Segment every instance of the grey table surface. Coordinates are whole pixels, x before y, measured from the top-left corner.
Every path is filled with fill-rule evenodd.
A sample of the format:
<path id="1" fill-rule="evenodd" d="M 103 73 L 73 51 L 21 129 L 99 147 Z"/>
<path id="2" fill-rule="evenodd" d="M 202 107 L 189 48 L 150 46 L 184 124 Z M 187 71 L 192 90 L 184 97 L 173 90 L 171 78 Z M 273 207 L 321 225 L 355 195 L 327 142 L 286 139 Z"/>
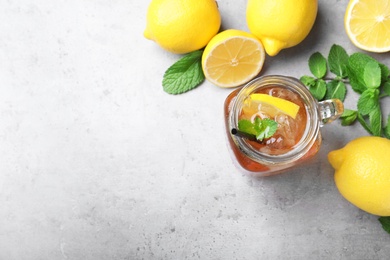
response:
<path id="1" fill-rule="evenodd" d="M 326 158 L 328 152 L 341 147 L 354 138 L 368 134 L 358 125 L 346 128 L 336 122 L 322 129 L 323 144 L 319 153 L 312 163 L 273 177 L 254 179 L 240 173 L 235 167 L 227 149 L 223 121 L 223 101 L 232 90 L 218 88 L 207 82 L 190 92 L 177 96 L 166 94 L 162 89 L 161 82 L 165 70 L 181 56 L 166 52 L 143 37 L 146 9 L 150 1 L 120 0 L 12 0 L 1 0 L 0 5 L 0 260 L 45 259 L 388 259 L 390 254 L 390 236 L 381 227 L 376 217 L 360 210 L 348 203 L 339 193 L 333 181 L 333 171 Z M 359 51 L 349 40 L 344 30 L 343 19 L 348 0 L 320 0 L 318 17 L 311 33 L 300 45 L 283 51 L 277 57 L 268 57 L 261 75 L 279 74 L 297 77 L 310 73 L 306 62 L 312 53 L 319 51 L 326 56 L 333 43 L 342 45 L 349 54 Z M 246 0 L 219 0 L 218 4 L 222 15 L 222 29 L 234 28 L 248 31 L 245 20 Z M 353 109 L 356 105 L 357 96 L 349 89 L 346 106 Z M 390 57 L 388 53 L 371 55 L 390 66 Z M 389 114 L 388 98 L 383 108 Z"/>

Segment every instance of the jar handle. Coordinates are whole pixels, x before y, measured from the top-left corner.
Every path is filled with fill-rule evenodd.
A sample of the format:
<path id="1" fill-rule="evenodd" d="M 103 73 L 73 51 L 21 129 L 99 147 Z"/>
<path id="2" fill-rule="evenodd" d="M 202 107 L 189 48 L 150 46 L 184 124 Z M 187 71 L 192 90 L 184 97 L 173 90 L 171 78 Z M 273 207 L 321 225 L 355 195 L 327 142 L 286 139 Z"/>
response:
<path id="1" fill-rule="evenodd" d="M 338 99 L 328 99 L 330 100 L 325 100 L 318 103 L 318 106 L 320 118 L 320 126 L 322 126 L 328 123 L 332 122 L 337 119 L 343 114 L 344 110 L 344 106 L 342 101 Z"/>

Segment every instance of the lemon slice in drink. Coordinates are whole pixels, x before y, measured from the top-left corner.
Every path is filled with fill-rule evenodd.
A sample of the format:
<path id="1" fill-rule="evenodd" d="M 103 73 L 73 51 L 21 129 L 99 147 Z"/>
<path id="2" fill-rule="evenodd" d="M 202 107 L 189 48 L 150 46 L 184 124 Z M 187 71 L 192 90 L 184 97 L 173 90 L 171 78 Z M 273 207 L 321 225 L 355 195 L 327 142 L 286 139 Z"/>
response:
<path id="1" fill-rule="evenodd" d="M 256 93 L 250 95 L 251 100 L 259 101 L 260 102 L 265 103 L 274 107 L 278 110 L 287 115 L 295 119 L 300 107 L 296 104 L 290 101 L 276 97 L 265 94 Z"/>
<path id="2" fill-rule="evenodd" d="M 265 57 L 265 52 L 262 43 L 256 37 L 249 33 L 238 30 L 230 29 L 220 33 L 213 37 L 206 47 L 202 57 L 202 66 L 206 79 L 215 85 L 223 88 L 236 87 L 245 83 L 246 83 L 258 75 L 262 68 Z"/>
<path id="3" fill-rule="evenodd" d="M 344 22 L 345 29 L 348 36 L 354 45 L 359 48 L 367 51 L 381 53 L 390 51 L 390 5 L 388 0 L 350 0 L 345 13 Z"/>

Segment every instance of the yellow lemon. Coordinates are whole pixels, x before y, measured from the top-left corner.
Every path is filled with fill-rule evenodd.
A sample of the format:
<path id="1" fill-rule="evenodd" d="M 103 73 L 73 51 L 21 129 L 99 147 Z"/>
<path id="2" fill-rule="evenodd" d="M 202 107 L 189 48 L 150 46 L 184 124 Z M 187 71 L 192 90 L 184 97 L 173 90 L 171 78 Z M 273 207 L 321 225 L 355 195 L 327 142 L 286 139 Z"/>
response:
<path id="1" fill-rule="evenodd" d="M 350 202 L 359 208 L 374 215 L 386 216 L 390 216 L 390 162 L 389 158 L 390 150 L 390 140 L 381 137 L 367 136 L 355 139 L 350 142 L 344 147 L 338 150 L 333 151 L 328 154 L 328 159 L 335 171 L 334 179 L 337 187 L 341 194 Z"/>
<path id="2" fill-rule="evenodd" d="M 344 24 L 347 35 L 355 46 L 359 48 L 367 51 L 381 53 L 390 51 L 390 5 L 388 0 L 351 0 L 347 7 L 344 20 Z"/>
<path id="3" fill-rule="evenodd" d="M 259 101 L 263 103 L 265 103 L 274 107 L 278 110 L 287 115 L 295 119 L 300 107 L 296 104 L 290 101 L 280 98 L 272 96 L 266 94 L 254 93 L 256 94 L 251 94 L 250 97 L 252 100 Z"/>
<path id="4" fill-rule="evenodd" d="M 164 49 L 170 52 L 181 54 L 186 53 L 200 49 L 207 45 L 211 38 L 218 33 L 221 23 L 221 17 L 215 0 L 153 0 L 150 4 L 147 11 L 147 25 L 144 33 L 144 37 L 154 41 Z"/>
<path id="5" fill-rule="evenodd" d="M 265 54 L 262 44 L 257 38 L 249 33 L 239 30 L 231 29 L 222 32 L 213 37 L 206 47 L 202 56 L 202 67 L 206 78 L 211 82 L 217 86 L 226 88 L 231 87 L 236 87 L 249 81 L 259 74 L 264 64 Z"/>
<path id="6" fill-rule="evenodd" d="M 268 55 L 273 56 L 277 55 L 282 49 L 288 48 L 296 45 L 303 41 L 309 33 L 316 19 L 318 6 L 317 0 L 248 0 L 246 12 L 247 25 L 251 33 L 258 37 L 261 40 Z"/>

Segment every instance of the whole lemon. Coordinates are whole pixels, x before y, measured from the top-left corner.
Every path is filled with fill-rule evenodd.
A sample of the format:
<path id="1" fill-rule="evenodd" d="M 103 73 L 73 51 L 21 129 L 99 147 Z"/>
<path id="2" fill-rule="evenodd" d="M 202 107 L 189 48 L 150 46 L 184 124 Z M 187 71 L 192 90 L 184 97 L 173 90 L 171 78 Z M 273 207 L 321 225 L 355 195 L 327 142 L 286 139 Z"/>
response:
<path id="1" fill-rule="evenodd" d="M 219 30 L 221 23 L 221 17 L 215 0 L 153 0 L 150 4 L 147 11 L 147 25 L 144 33 L 144 37 L 154 41 L 164 49 L 173 53 L 181 54 L 186 53 L 200 49 L 207 45 L 210 40 Z"/>
<path id="2" fill-rule="evenodd" d="M 317 14 L 318 5 L 317 0 L 248 0 L 246 14 L 247 24 L 250 31 L 261 40 L 268 55 L 273 56 L 277 55 L 282 49 L 288 48 L 297 45 L 306 38 L 314 24 Z"/>
<path id="3" fill-rule="evenodd" d="M 355 139 L 351 141 L 344 147 L 338 150 L 333 151 L 328 154 L 328 160 L 335 170 L 334 178 L 337 187 L 341 194 L 350 202 L 359 208 L 374 215 L 385 216 L 390 216 L 390 161 L 389 157 L 390 153 L 390 140 L 381 137 L 367 136 Z"/>

